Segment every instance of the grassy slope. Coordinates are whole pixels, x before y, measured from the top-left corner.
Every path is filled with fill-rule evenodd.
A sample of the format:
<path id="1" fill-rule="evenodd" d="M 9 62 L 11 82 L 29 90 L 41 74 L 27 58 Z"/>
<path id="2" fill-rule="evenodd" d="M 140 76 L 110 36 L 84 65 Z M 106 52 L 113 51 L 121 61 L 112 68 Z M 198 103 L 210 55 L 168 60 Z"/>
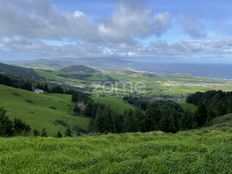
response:
<path id="1" fill-rule="evenodd" d="M 220 117 L 216 118 L 213 120 L 212 120 L 210 124 L 211 128 L 231 128 L 232 126 L 232 114 L 227 114 L 227 115 Z"/>
<path id="2" fill-rule="evenodd" d="M 123 101 L 121 100 L 123 99 L 112 97 L 94 97 L 95 102 L 105 104 L 105 105 L 109 105 L 116 110 L 121 113 L 122 113 L 126 110 L 133 109 L 133 106 L 132 106 L 127 103 Z"/>
<path id="3" fill-rule="evenodd" d="M 4 86 L 0 85 L 0 105 L 8 110 L 8 115 L 12 118 L 16 118 L 14 117 L 20 118 L 26 122 L 26 123 L 30 124 L 32 128 L 40 130 L 46 128 L 50 135 L 55 135 L 58 130 L 64 131 L 65 128 L 61 125 L 55 123 L 55 120 L 62 120 L 72 126 L 77 126 L 87 130 L 88 126 L 88 119 L 81 117 L 76 116 L 72 116 L 70 113 L 71 98 L 67 95 L 61 95 L 55 94 L 51 95 L 41 94 L 35 94 L 31 92 L 19 89 Z M 55 107 L 57 109 L 52 109 L 51 107 Z"/>
<path id="4" fill-rule="evenodd" d="M 167 134 L 158 132 L 141 134 L 142 133 L 114 135 L 108 135 L 93 137 L 67 138 L 60 139 L 52 138 L 20 138 L 0 139 L 0 172 L 5 174 L 22 173 L 26 174 L 35 173 L 41 174 L 48 173 L 52 174 L 67 173 L 71 173 L 94 174 L 98 173 L 107 174 L 128 174 L 169 173 L 210 173 L 230 173 L 232 170 L 231 160 L 232 162 L 232 152 L 231 147 L 232 139 L 231 128 L 226 131 L 216 130 L 205 130 L 198 130 L 187 132 L 182 132 L 175 134 Z"/>
<path id="5" fill-rule="evenodd" d="M 46 128 L 50 136 L 51 135 L 55 135 L 59 130 L 64 131 L 65 127 L 61 125 L 56 123 L 55 120 L 62 120 L 73 127 L 78 127 L 86 130 L 88 127 L 88 120 L 87 118 L 75 116 L 71 115 L 71 98 L 69 95 L 53 94 L 35 94 L 31 92 L 23 90 L 0 85 L 0 107 L 4 107 L 8 111 L 8 115 L 12 118 L 20 118 L 26 122 L 26 123 L 30 124 L 32 128 L 40 130 Z M 111 106 L 115 109 L 121 113 L 129 109 L 133 109 L 133 107 L 125 102 L 118 98 L 110 97 L 94 97 L 94 100 L 99 103 L 112 105 Z"/>
<path id="6" fill-rule="evenodd" d="M 41 80 L 42 78 L 41 76 L 37 74 L 34 70 L 26 68 L 18 67 L 19 66 L 14 66 L 6 64 L 0 63 L 0 73 L 13 75 L 21 77 L 34 79 Z"/>
<path id="7" fill-rule="evenodd" d="M 182 100 L 178 102 L 180 104 L 184 110 L 192 113 L 195 113 L 197 109 L 197 106 L 196 106 L 192 104 L 186 103 L 186 101 Z"/>

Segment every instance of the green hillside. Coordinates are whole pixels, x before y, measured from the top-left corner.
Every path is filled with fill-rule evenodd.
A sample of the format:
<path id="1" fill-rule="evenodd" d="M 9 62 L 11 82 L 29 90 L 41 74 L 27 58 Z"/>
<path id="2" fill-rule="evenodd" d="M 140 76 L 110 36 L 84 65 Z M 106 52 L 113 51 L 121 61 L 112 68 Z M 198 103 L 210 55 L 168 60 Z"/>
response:
<path id="1" fill-rule="evenodd" d="M 10 65 L 6 64 L 0 63 L 0 73 L 8 74 L 17 76 L 25 78 L 29 78 L 38 80 L 42 80 L 43 78 L 39 75 L 32 69 L 26 68 L 15 66 Z"/>
<path id="2" fill-rule="evenodd" d="M 72 65 L 74 66 L 69 66 L 62 69 L 61 70 L 61 71 L 66 72 L 75 72 L 81 74 L 86 74 L 97 73 L 101 73 L 101 72 L 92 68 L 88 67 L 84 65 Z"/>
<path id="3" fill-rule="evenodd" d="M 192 113 L 195 113 L 197 109 L 197 106 L 196 106 L 192 104 L 187 103 L 187 102 L 183 100 L 178 102 L 182 107 L 184 110 Z"/>
<path id="4" fill-rule="evenodd" d="M 73 65 L 75 66 L 70 66 L 63 68 L 64 69 L 54 71 L 48 70 L 39 69 L 35 70 L 35 71 L 47 80 L 49 81 L 53 81 L 65 83 L 67 85 L 71 86 L 84 88 L 85 87 L 91 88 L 92 87 L 91 85 L 105 82 L 106 81 L 114 81 L 114 79 L 98 70 L 82 65 Z"/>
<path id="5" fill-rule="evenodd" d="M 34 129 L 42 130 L 44 128 L 48 131 L 49 135 L 55 136 L 58 131 L 64 132 L 67 126 L 71 127 L 75 130 L 84 131 L 88 129 L 88 125 L 89 121 L 86 117 L 76 116 L 72 115 L 71 100 L 71 96 L 62 94 L 37 94 L 24 90 L 10 87 L 2 85 L 0 85 L 0 107 L 4 107 L 7 111 L 8 115 L 12 118 L 20 118 L 27 123 Z M 104 104 L 109 105 L 120 113 L 122 113 L 126 110 L 134 108 L 119 98 L 109 97 L 94 97 L 95 102 Z"/>
<path id="6" fill-rule="evenodd" d="M 112 108 L 121 113 L 123 113 L 125 110 L 134 109 L 132 106 L 122 100 L 123 99 L 112 97 L 94 97 L 94 101 L 97 103 L 105 104 L 106 105 L 110 105 Z"/>
<path id="7" fill-rule="evenodd" d="M 190 173 L 199 174 L 199 173 L 206 174 L 230 173 L 232 170 L 231 160 L 232 162 L 232 154 L 231 147 L 232 139 L 231 128 L 225 131 L 215 130 L 209 130 L 198 130 L 186 132 L 182 132 L 175 134 L 167 134 L 159 132 L 147 133 L 124 134 L 114 135 L 107 135 L 91 137 L 69 138 L 58 139 L 56 138 L 20 138 L 0 139 L 0 166 L 0 173 L 8 174 L 17 173 L 31 174 L 32 173 L 42 174 L 46 173 L 55 174 L 72 173 L 79 174 L 94 174 L 98 173 L 105 174 L 154 174 L 160 174 L 173 173 L 186 174 Z"/>
<path id="8" fill-rule="evenodd" d="M 35 94 L 32 92 L 0 85 L 0 107 L 4 107 L 8 111 L 8 115 L 12 118 L 20 118 L 27 123 L 31 125 L 32 128 L 40 130 L 46 128 L 49 135 L 55 135 L 59 130 L 63 132 L 68 125 L 75 129 L 81 129 L 85 130 L 88 128 L 88 124 L 89 120 L 85 117 L 75 116 L 71 115 L 71 96 L 67 95 L 53 94 Z"/>
<path id="9" fill-rule="evenodd" d="M 232 114 L 227 114 L 227 115 L 216 118 L 211 121 L 210 126 L 212 128 L 231 128 L 232 126 Z"/>

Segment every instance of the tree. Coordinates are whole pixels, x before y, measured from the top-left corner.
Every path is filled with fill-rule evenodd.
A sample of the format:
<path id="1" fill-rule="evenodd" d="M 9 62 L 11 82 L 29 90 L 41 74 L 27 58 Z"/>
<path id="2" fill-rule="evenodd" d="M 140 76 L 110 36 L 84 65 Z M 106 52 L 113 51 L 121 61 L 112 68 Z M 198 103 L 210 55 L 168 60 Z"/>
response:
<path id="1" fill-rule="evenodd" d="M 81 110 L 77 103 L 76 102 L 73 106 L 73 109 L 74 113 L 79 114 L 81 113 Z"/>
<path id="2" fill-rule="evenodd" d="M 6 110 L 2 108 L 0 108 L 0 136 L 8 137 L 13 135 L 14 130 L 12 129 L 14 129 L 12 121 L 10 120 L 6 114 Z"/>
<path id="3" fill-rule="evenodd" d="M 92 100 L 90 96 L 91 95 L 86 94 L 82 92 L 75 92 L 72 96 L 72 102 L 76 103 L 77 102 L 84 102 L 85 104 L 90 100 Z"/>
<path id="4" fill-rule="evenodd" d="M 135 132 L 136 130 L 136 125 L 135 120 L 134 113 L 132 109 L 129 110 L 124 112 L 124 119 L 123 128 L 125 132 Z"/>
<path id="5" fill-rule="evenodd" d="M 72 131 L 69 126 L 65 131 L 65 136 L 68 137 L 72 137 Z"/>
<path id="6" fill-rule="evenodd" d="M 13 122 L 14 130 L 15 134 L 18 135 L 25 135 L 29 133 L 30 133 L 31 129 L 31 127 L 25 123 L 20 119 L 15 118 Z"/>
<path id="7" fill-rule="evenodd" d="M 40 131 L 36 129 L 33 130 L 33 135 L 36 136 L 36 137 L 41 135 Z"/>
<path id="8" fill-rule="evenodd" d="M 43 88 L 43 85 L 39 83 L 38 83 L 36 87 L 36 88 L 41 89 Z"/>
<path id="9" fill-rule="evenodd" d="M 124 117 L 124 121 L 123 128 L 125 132 L 136 132 L 141 131 L 142 127 L 142 122 L 144 118 L 144 115 L 142 111 L 138 109 L 134 110 L 130 110 L 125 112 Z"/>
<path id="10" fill-rule="evenodd" d="M 47 137 L 47 132 L 45 128 L 43 130 L 42 128 L 41 135 L 43 137 Z"/>
<path id="11" fill-rule="evenodd" d="M 145 110 L 149 107 L 150 103 L 150 99 L 148 97 L 138 96 L 125 96 L 124 98 L 123 96 L 123 100 L 127 101 L 128 103 L 136 106 L 140 109 Z"/>
<path id="12" fill-rule="evenodd" d="M 114 132 L 117 133 L 121 133 L 123 130 L 123 116 L 117 113 L 115 113 L 113 117 Z"/>
<path id="13" fill-rule="evenodd" d="M 88 104 L 86 106 L 85 116 L 86 115 L 94 118 L 96 115 L 96 113 L 98 109 L 99 108 L 101 107 L 102 108 L 105 106 L 103 104 L 95 103 L 94 104 L 94 100 L 93 102 L 88 102 Z"/>
<path id="14" fill-rule="evenodd" d="M 47 84 L 44 84 L 43 89 L 44 91 L 49 92 L 49 89 Z"/>
<path id="15" fill-rule="evenodd" d="M 52 93 L 58 93 L 63 94 L 64 92 L 64 90 L 62 86 L 54 86 L 56 87 L 52 87 L 50 91 Z"/>
<path id="16" fill-rule="evenodd" d="M 198 126 L 202 126 L 210 121 L 216 117 L 231 113 L 232 111 L 232 92 L 226 92 L 219 90 L 220 91 L 211 90 L 213 91 L 209 91 L 202 93 L 203 92 L 198 92 L 189 96 L 188 97 L 186 101 L 189 103 L 191 103 L 197 105 L 202 111 L 198 111 L 198 113 L 196 113 L 196 119 L 198 120 L 199 124 Z M 202 108 L 202 105 L 206 106 L 204 107 L 206 108 Z M 204 115 L 200 113 L 204 112 Z M 207 110 L 207 114 L 206 116 L 206 112 Z"/>
<path id="17" fill-rule="evenodd" d="M 206 106 L 204 104 L 200 104 L 198 107 L 198 109 L 196 113 L 195 112 L 195 117 L 197 124 L 198 127 L 204 126 L 207 120 L 208 116 L 208 114 Z"/>
<path id="18" fill-rule="evenodd" d="M 105 118 L 106 120 L 105 116 L 106 117 L 104 114 L 106 113 L 104 113 L 104 109 L 99 108 L 97 111 L 95 121 L 94 120 L 95 125 L 95 127 L 94 125 L 96 131 L 99 132 L 103 132 L 107 131 L 105 129 L 105 121 L 106 123 Z"/>
<path id="19" fill-rule="evenodd" d="M 4 74 L 0 74 L 0 84 L 3 84 L 9 86 L 13 86 L 14 88 L 15 84 L 15 83 L 13 79 L 9 77 Z"/>
<path id="20" fill-rule="evenodd" d="M 164 131 L 165 132 L 171 132 L 175 133 L 177 130 L 175 124 L 175 119 L 174 117 L 175 111 L 171 110 L 166 110 L 162 115 L 162 116 L 160 120 L 160 130 Z"/>
<path id="21" fill-rule="evenodd" d="M 27 81 L 29 82 L 24 83 L 22 87 L 22 89 L 23 89 L 27 90 L 32 91 L 32 86 L 31 82 Z"/>
<path id="22" fill-rule="evenodd" d="M 159 130 L 159 124 L 161 116 L 161 112 L 162 112 L 158 107 L 153 105 L 152 107 L 151 107 L 146 111 L 144 119 L 142 121 L 142 126 L 141 128 L 143 132 Z"/>
<path id="23" fill-rule="evenodd" d="M 58 132 L 56 137 L 59 138 L 63 137 L 62 133 L 59 131 Z"/>
<path id="24" fill-rule="evenodd" d="M 106 107 L 99 107 L 97 111 L 95 119 L 92 121 L 91 122 L 91 127 L 94 131 L 103 133 L 110 132 L 120 132 L 122 131 L 122 127 L 123 121 L 121 116 L 109 106 L 104 106 Z"/>
<path id="25" fill-rule="evenodd" d="M 192 129 L 194 128 L 196 124 L 194 118 L 194 114 L 190 112 L 185 111 L 182 117 L 181 118 L 180 122 L 180 126 L 182 130 L 187 130 Z"/>
<path id="26" fill-rule="evenodd" d="M 20 119 L 16 119 L 16 117 L 13 122 L 12 122 L 6 114 L 6 111 L 2 108 L 0 108 L 0 136 L 5 136 L 7 137 L 15 135 L 25 135 L 30 133 L 31 129 L 31 127 L 25 123 Z"/>

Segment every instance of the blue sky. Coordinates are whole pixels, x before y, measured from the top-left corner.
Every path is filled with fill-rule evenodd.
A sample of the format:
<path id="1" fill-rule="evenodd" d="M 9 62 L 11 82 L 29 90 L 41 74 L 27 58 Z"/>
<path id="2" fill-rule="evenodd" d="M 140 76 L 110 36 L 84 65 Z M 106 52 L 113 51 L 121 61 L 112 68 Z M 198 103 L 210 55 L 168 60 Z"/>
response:
<path id="1" fill-rule="evenodd" d="M 46 58 L 50 59 L 61 58 L 96 57 L 130 57 L 138 59 L 148 58 L 154 60 L 161 58 L 165 61 L 169 60 L 172 56 L 172 61 L 195 62 L 208 62 L 223 63 L 232 62 L 232 14 L 231 10 L 232 4 L 232 0 L 93 0 L 20 0 L 0 0 L 0 4 L 4 4 L 0 8 L 0 60 L 13 60 Z"/>

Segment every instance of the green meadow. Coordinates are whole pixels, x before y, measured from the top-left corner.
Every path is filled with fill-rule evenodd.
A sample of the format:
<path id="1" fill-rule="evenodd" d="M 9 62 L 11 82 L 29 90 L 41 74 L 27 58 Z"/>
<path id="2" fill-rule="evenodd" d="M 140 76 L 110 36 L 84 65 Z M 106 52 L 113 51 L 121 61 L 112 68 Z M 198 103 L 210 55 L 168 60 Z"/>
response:
<path id="1" fill-rule="evenodd" d="M 44 128 L 47 130 L 48 134 L 52 136 L 56 135 L 58 131 L 64 132 L 67 125 L 75 129 L 86 130 L 88 129 L 89 119 L 79 116 L 73 115 L 72 112 L 71 96 L 67 95 L 53 94 L 35 94 L 35 93 L 19 89 L 4 86 L 0 84 L 0 107 L 4 107 L 7 111 L 8 115 L 12 118 L 19 118 L 26 122 L 34 129 L 41 130 Z"/>
<path id="2" fill-rule="evenodd" d="M 27 138 L 22 137 L 10 138 L 0 138 L 0 173 L 9 174 L 19 173 L 28 174 L 34 173 L 41 174 L 49 173 L 50 174 L 61 174 L 65 173 L 72 174 L 152 174 L 164 174 L 171 173 L 187 174 L 191 173 L 200 174 L 208 174 L 231 173 L 232 169 L 232 144 L 232 132 L 231 128 L 227 129 L 217 128 L 211 129 L 204 129 L 182 132 L 175 134 L 170 134 L 159 132 L 143 133 L 113 134 L 97 136 L 87 136 L 72 138 L 35 138 L 31 137 Z"/>
<path id="3" fill-rule="evenodd" d="M 97 96 L 99 97 L 94 97 L 94 101 L 97 103 L 105 104 L 106 105 L 110 105 L 114 110 L 118 111 L 118 112 L 123 114 L 124 112 L 125 111 L 130 109 L 134 109 L 134 107 L 123 101 L 121 100 L 123 99 L 113 97 L 109 97 L 105 96 L 106 97 L 101 97 Z"/>

